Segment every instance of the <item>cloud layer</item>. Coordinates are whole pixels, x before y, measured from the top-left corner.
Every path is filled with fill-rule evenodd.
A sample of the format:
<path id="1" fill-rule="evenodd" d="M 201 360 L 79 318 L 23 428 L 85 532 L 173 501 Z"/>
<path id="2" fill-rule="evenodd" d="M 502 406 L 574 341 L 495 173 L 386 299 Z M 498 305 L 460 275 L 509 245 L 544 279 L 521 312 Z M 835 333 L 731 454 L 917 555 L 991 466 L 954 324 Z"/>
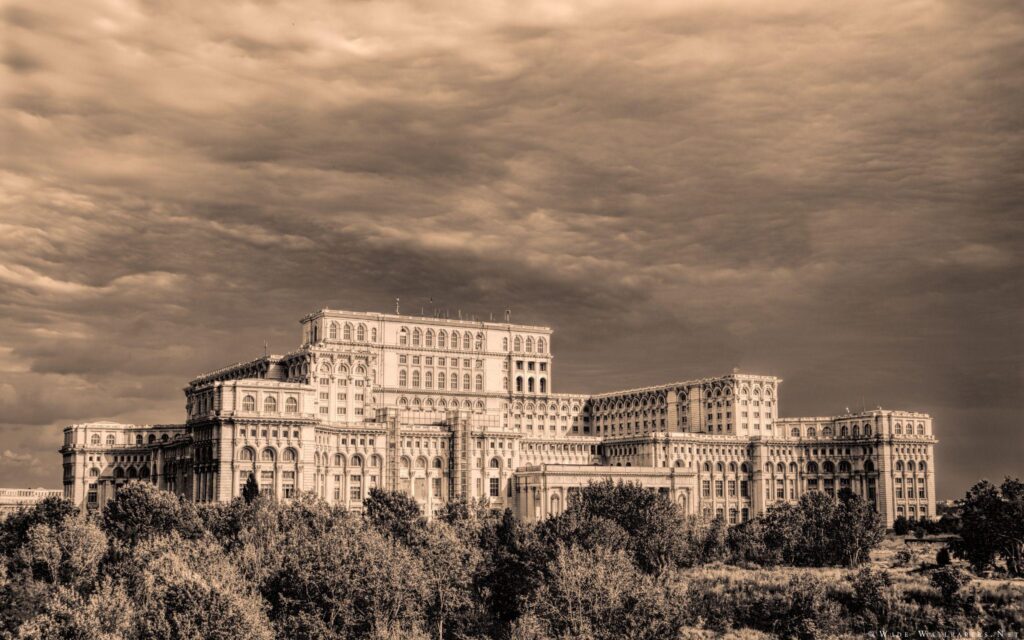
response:
<path id="1" fill-rule="evenodd" d="M 400 296 L 408 312 L 434 304 L 484 317 L 510 306 L 516 319 L 555 327 L 556 391 L 598 391 L 725 372 L 734 367 L 783 376 L 782 412 L 788 415 L 828 414 L 863 405 L 926 411 L 937 417 L 939 497 L 953 497 L 978 477 L 1020 473 L 1024 444 L 1016 423 L 1024 406 L 1022 246 L 1024 13 L 1016 2 L 931 1 L 838 3 L 783 1 L 425 3 L 421 2 L 137 2 L 130 0 L 39 3 L 13 1 L 2 8 L 3 155 L 0 159 L 0 485 L 59 485 L 60 426 L 93 418 L 166 423 L 183 417 L 182 385 L 191 375 L 260 354 L 265 339 L 279 353 L 298 344 L 297 318 L 319 307 L 385 310 Z"/>

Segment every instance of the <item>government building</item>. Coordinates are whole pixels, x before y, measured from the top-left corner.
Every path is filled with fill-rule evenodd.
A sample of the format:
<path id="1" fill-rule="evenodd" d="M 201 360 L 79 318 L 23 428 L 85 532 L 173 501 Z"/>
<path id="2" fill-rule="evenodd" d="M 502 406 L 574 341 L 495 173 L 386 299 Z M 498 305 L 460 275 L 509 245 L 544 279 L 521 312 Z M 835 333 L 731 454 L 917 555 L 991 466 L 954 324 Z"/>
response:
<path id="1" fill-rule="evenodd" d="M 874 503 L 889 527 L 899 515 L 914 519 L 935 517 L 932 419 L 927 414 L 879 409 L 828 417 L 779 418 L 780 378 L 739 373 L 594 395 L 555 392 L 551 328 L 538 326 L 324 309 L 301 319 L 301 344 L 296 350 L 229 366 L 194 378 L 185 388 L 185 423 L 141 426 L 98 421 L 72 425 L 63 430 L 63 495 L 85 508 L 101 508 L 125 482 L 137 478 L 197 502 L 228 501 L 239 495 L 249 476 L 254 476 L 263 491 L 284 500 L 309 491 L 336 505 L 358 511 L 371 487 L 403 491 L 416 499 L 429 516 L 453 498 L 484 498 L 495 508 L 508 508 L 527 521 L 562 512 L 571 493 L 590 482 L 606 479 L 637 483 L 666 495 L 688 513 L 739 523 L 777 503 L 796 501 L 806 492 L 849 489 Z"/>

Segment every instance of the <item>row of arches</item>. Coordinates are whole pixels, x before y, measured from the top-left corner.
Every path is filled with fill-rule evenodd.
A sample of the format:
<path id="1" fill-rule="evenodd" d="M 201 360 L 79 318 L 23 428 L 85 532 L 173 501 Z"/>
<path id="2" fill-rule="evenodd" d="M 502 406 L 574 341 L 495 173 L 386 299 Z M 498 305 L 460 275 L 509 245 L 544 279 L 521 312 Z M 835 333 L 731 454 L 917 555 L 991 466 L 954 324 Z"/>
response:
<path id="1" fill-rule="evenodd" d="M 342 325 L 337 322 L 332 321 L 328 327 L 328 338 L 332 340 L 337 340 L 366 342 L 368 336 L 370 342 L 377 342 L 377 330 L 375 327 L 368 330 L 366 325 L 363 323 L 354 324 L 350 322 L 346 322 Z"/>
<path id="2" fill-rule="evenodd" d="M 268 413 L 278 413 L 278 400 L 276 396 L 268 395 L 263 399 L 263 412 Z M 255 412 L 257 404 L 255 396 L 247 394 L 243 397 L 242 404 L 242 410 L 248 412 Z M 284 408 L 284 413 L 291 414 L 298 413 L 298 402 L 297 397 L 286 397 Z"/>
<path id="3" fill-rule="evenodd" d="M 547 343 L 544 337 L 540 337 L 535 340 L 532 336 L 528 336 L 524 339 L 520 334 L 513 337 L 512 346 L 512 351 L 518 353 L 532 353 L 545 354 L 547 351 Z M 509 351 L 509 340 L 506 336 L 503 340 L 503 351 Z"/>
<path id="4" fill-rule="evenodd" d="M 535 378 L 531 376 L 525 379 L 525 387 L 524 385 L 524 376 L 517 376 L 515 383 L 515 391 L 518 393 L 547 393 L 548 389 L 546 377 Z"/>
<path id="5" fill-rule="evenodd" d="M 276 449 L 272 447 L 265 447 L 259 453 L 259 462 L 275 462 L 278 458 L 278 453 Z M 256 450 L 252 447 L 242 447 L 239 453 L 238 460 L 245 462 L 255 462 L 256 458 Z M 295 462 L 298 456 L 297 452 L 294 448 L 288 447 L 283 450 L 280 454 L 280 458 L 282 462 Z"/>
<path id="6" fill-rule="evenodd" d="M 459 401 L 455 399 L 449 400 L 442 398 L 437 399 L 429 398 L 424 399 L 416 398 L 411 399 L 401 396 L 398 401 L 399 408 L 406 409 L 410 409 L 414 411 L 442 411 L 463 409 L 469 411 L 483 412 L 485 408 L 484 402 L 479 400 L 475 402 L 468 400 L 463 400 L 460 407 Z"/>
<path id="7" fill-rule="evenodd" d="M 423 330 L 417 327 L 411 330 L 407 327 L 401 327 L 398 334 L 398 343 L 402 346 L 448 348 L 455 350 L 461 349 L 467 351 L 472 350 L 483 351 L 485 342 L 483 332 L 472 333 L 467 331 L 461 334 L 454 330 L 450 333 L 443 329 L 436 332 L 432 329 Z"/>
<path id="8" fill-rule="evenodd" d="M 401 369 L 398 376 L 398 383 L 400 387 L 425 388 L 430 389 L 435 387 L 435 377 L 433 371 L 427 371 L 421 374 L 420 370 L 412 370 L 411 375 L 409 371 Z M 436 376 L 436 388 L 442 390 L 448 388 L 453 391 L 460 390 L 458 373 L 454 372 L 447 375 L 443 372 L 438 372 Z M 464 373 L 462 377 L 462 391 L 484 391 L 484 379 L 482 374 L 476 374 L 474 378 L 470 373 Z"/>
<path id="9" fill-rule="evenodd" d="M 343 377 L 349 377 L 351 375 L 355 377 L 365 377 L 367 373 L 367 368 L 361 364 L 357 364 L 351 368 L 348 362 L 339 362 L 335 369 L 330 362 L 322 362 L 319 367 L 319 374 L 326 375 L 336 374 Z"/>

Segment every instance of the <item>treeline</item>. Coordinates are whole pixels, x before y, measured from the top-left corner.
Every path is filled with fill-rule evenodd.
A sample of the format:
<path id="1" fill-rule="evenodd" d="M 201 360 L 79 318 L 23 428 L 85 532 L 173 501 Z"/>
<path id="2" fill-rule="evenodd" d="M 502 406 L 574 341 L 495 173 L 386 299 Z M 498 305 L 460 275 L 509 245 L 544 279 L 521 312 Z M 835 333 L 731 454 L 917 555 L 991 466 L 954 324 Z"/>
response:
<path id="1" fill-rule="evenodd" d="M 142 483 L 128 483 L 98 516 L 83 514 L 67 502 L 52 499 L 8 518 L 0 527 L 0 632 L 6 638 L 99 640 L 243 638 L 503 639 L 516 640 L 696 637 L 736 627 L 789 638 L 872 631 L 881 627 L 945 630 L 981 626 L 1012 628 L 1014 611 L 965 594 L 963 576 L 949 568 L 936 570 L 944 581 L 909 601 L 900 597 L 887 573 L 863 570 L 837 583 L 827 583 L 810 571 L 795 569 L 754 572 L 719 564 L 727 561 L 741 566 L 858 567 L 884 535 L 877 515 L 856 496 L 807 495 L 797 505 L 781 505 L 745 525 L 728 528 L 720 519 L 708 522 L 686 516 L 665 497 L 635 486 L 606 482 L 591 485 L 572 498 L 564 513 L 533 526 L 477 503 L 454 502 L 429 523 L 406 495 L 373 490 L 361 515 L 340 511 L 309 495 L 281 504 L 247 491 L 246 498 L 222 505 L 198 506 Z"/>

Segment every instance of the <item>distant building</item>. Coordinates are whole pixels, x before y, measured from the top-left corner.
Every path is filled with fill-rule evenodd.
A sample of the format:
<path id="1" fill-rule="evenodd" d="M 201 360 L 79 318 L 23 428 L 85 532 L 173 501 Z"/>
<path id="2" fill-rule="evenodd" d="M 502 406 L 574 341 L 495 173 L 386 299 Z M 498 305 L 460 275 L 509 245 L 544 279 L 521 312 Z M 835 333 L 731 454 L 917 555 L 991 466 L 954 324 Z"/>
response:
<path id="1" fill-rule="evenodd" d="M 1 519 L 25 506 L 30 506 L 42 501 L 48 497 L 61 497 L 65 494 L 60 490 L 54 490 L 39 488 L 30 489 L 0 488 L 0 519 Z"/>
<path id="2" fill-rule="evenodd" d="M 249 475 L 254 475 L 262 490 L 287 500 L 300 491 L 312 491 L 332 503 L 358 510 L 372 486 L 405 491 L 419 501 L 428 516 L 453 497 L 487 498 L 496 508 L 509 507 L 522 518 L 534 521 L 563 510 L 570 494 L 591 481 L 612 478 L 635 482 L 666 494 L 687 512 L 740 522 L 778 502 L 794 501 L 809 490 L 835 494 L 847 488 L 873 502 L 889 526 L 898 515 L 919 518 L 935 516 L 932 419 L 926 414 L 878 409 L 828 417 L 778 418 L 779 378 L 739 373 L 595 395 L 554 393 L 550 327 L 322 309 L 303 318 L 301 346 L 285 355 L 268 355 L 199 376 L 185 386 L 185 424 L 144 426 L 99 422 L 71 425 L 64 430 L 64 494 L 77 504 L 98 509 L 127 480 L 138 478 L 198 502 L 226 501 L 239 495 Z"/>

